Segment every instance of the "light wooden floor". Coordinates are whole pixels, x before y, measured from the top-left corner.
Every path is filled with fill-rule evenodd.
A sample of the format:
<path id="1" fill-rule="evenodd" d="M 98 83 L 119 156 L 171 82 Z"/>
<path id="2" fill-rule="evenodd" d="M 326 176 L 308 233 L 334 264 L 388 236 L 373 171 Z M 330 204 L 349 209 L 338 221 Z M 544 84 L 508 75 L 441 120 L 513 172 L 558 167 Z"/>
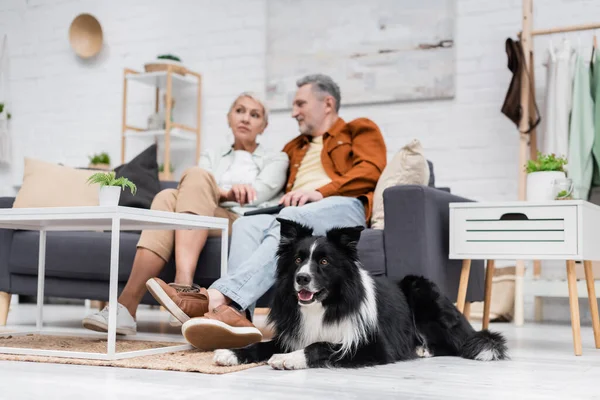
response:
<path id="1" fill-rule="evenodd" d="M 424 359 L 381 367 L 355 370 L 328 370 L 274 371 L 267 367 L 256 368 L 238 373 L 219 376 L 174 372 L 29 363 L 0 362 L 0 399 L 174 399 L 311 399 L 381 399 L 385 398 L 408 399 L 600 399 L 600 350 L 594 349 L 591 326 L 582 326 L 583 346 L 583 357 L 574 357 L 570 326 L 526 323 L 524 327 L 516 328 L 509 324 L 492 324 L 491 329 L 504 332 L 508 338 L 512 361 L 487 363 L 451 358 Z M 83 307 L 71 306 L 49 306 L 46 310 L 48 325 L 68 328 L 80 326 L 81 317 L 85 314 Z M 143 310 L 139 316 L 141 329 L 177 335 L 177 329 L 167 326 L 168 316 L 156 310 Z M 34 308 L 29 305 L 17 305 L 9 316 L 9 324 L 34 324 Z"/>

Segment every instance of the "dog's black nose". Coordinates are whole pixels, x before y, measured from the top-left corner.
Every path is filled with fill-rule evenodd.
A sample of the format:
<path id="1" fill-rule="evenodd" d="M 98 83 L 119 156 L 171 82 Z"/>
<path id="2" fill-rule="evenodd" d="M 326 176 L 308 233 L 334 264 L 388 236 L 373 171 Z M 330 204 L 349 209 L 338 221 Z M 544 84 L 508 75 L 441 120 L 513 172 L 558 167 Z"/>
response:
<path id="1" fill-rule="evenodd" d="M 311 276 L 307 273 L 300 273 L 296 275 L 296 282 L 300 285 L 307 285 L 309 284 L 311 280 Z"/>

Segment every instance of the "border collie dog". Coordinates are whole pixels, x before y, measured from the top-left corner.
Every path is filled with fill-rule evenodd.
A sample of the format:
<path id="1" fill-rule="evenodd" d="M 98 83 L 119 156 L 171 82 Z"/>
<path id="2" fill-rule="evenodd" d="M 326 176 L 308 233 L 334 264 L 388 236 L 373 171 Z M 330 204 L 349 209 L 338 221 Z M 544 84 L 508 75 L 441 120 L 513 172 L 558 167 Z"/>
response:
<path id="1" fill-rule="evenodd" d="M 356 247 L 363 227 L 332 228 L 323 236 L 314 236 L 311 228 L 288 220 L 277 218 L 281 225 L 281 239 L 277 254 L 278 258 L 273 300 L 268 320 L 274 325 L 275 335 L 271 341 L 259 342 L 240 349 L 215 351 L 214 362 L 219 365 L 234 365 L 266 361 L 274 369 L 297 369 L 327 367 L 342 367 L 351 368 L 379 365 L 421 357 L 454 356 L 483 361 L 508 359 L 506 342 L 502 335 L 485 330 L 476 332 L 465 318 L 435 284 L 422 277 L 408 276 L 396 285 L 385 277 L 373 277 L 361 266 Z"/>

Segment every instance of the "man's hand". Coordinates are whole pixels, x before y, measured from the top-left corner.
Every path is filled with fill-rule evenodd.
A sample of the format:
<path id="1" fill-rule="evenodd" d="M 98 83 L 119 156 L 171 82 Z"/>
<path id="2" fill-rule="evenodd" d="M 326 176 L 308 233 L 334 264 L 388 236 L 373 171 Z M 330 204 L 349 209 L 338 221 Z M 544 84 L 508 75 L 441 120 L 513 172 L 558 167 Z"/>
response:
<path id="1" fill-rule="evenodd" d="M 284 195 L 281 199 L 279 203 L 287 206 L 301 206 L 309 202 L 316 202 L 323 199 L 323 195 L 317 191 L 309 191 L 295 190 L 297 191 L 292 191 Z"/>
<path id="2" fill-rule="evenodd" d="M 238 202 L 241 205 L 247 204 L 257 200 L 256 190 L 251 185 L 243 184 L 236 184 L 228 191 L 226 196 L 226 200 Z"/>

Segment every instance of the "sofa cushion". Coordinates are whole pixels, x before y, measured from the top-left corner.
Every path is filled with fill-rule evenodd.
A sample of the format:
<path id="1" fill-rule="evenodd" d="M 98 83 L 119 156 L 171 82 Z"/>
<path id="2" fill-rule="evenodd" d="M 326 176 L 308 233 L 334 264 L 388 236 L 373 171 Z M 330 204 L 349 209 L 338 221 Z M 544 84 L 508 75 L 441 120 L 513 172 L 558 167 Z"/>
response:
<path id="1" fill-rule="evenodd" d="M 115 172 L 116 178 L 125 177 L 133 182 L 138 187 L 135 196 L 128 190 L 122 191 L 119 203 L 120 206 L 125 206 L 150 209 L 153 200 L 156 195 L 161 189 L 160 182 L 158 176 L 157 149 L 157 145 L 153 144 L 146 149 L 129 162 L 115 168 Z"/>
<path id="2" fill-rule="evenodd" d="M 435 187 L 435 176 L 433 163 L 429 160 L 427 160 L 427 161 L 429 168 L 430 174 L 428 186 L 433 187 Z"/>
<path id="3" fill-rule="evenodd" d="M 383 229 L 385 220 L 384 214 L 383 193 L 388 187 L 399 185 L 429 185 L 430 181 L 430 168 L 426 159 L 423 154 L 423 149 L 421 144 L 416 138 L 401 148 L 391 161 L 387 165 L 383 171 L 375 189 L 374 195 L 373 210 L 371 220 L 371 227 L 375 229 Z"/>
<path id="4" fill-rule="evenodd" d="M 23 181 L 13 205 L 14 208 L 40 207 L 98 206 L 98 186 L 88 184 L 87 179 L 97 171 L 83 170 L 25 157 Z"/>

